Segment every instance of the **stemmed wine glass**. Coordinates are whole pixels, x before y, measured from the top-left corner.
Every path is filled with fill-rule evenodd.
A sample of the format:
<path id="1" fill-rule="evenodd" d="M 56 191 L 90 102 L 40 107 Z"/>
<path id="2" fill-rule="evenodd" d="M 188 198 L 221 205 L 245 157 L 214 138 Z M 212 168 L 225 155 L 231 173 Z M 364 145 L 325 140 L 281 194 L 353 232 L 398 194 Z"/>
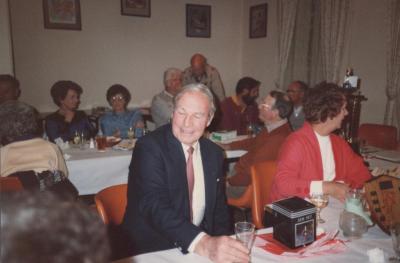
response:
<path id="1" fill-rule="evenodd" d="M 324 194 L 320 193 L 322 194 L 311 194 L 310 199 L 311 202 L 316 206 L 317 210 L 317 215 L 316 213 L 317 218 L 317 222 L 323 224 L 321 223 L 325 223 L 325 220 L 321 218 L 320 213 L 323 208 L 327 206 L 329 199 L 328 195 Z"/>
<path id="2" fill-rule="evenodd" d="M 255 236 L 255 225 L 249 222 L 239 222 L 235 223 L 235 229 L 236 239 L 239 241 L 246 247 L 251 251 Z"/>
<path id="3" fill-rule="evenodd" d="M 390 230 L 393 246 L 393 248 L 395 252 L 396 255 L 395 256 L 390 258 L 389 260 L 391 261 L 395 261 L 400 262 L 400 223 L 397 223 L 393 224 Z"/>

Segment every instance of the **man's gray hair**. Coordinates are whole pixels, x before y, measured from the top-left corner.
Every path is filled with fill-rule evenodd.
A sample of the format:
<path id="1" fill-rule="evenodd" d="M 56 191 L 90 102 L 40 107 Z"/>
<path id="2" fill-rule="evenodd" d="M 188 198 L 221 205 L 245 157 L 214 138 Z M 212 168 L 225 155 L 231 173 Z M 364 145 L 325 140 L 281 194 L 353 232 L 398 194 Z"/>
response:
<path id="1" fill-rule="evenodd" d="M 39 115 L 36 109 L 29 105 L 22 102 L 16 101 L 8 101 L 0 104 L 0 141 L 3 145 L 8 144 L 26 136 L 36 136 L 40 135 L 41 129 L 39 125 Z"/>
<path id="2" fill-rule="evenodd" d="M 183 95 L 187 93 L 195 92 L 199 92 L 206 96 L 209 102 L 210 109 L 209 114 L 209 119 L 212 119 L 216 110 L 215 104 L 214 101 L 214 97 L 212 93 L 208 87 L 200 83 L 195 83 L 193 84 L 189 84 L 183 87 L 183 88 L 174 98 L 173 105 L 174 103 L 174 112 L 177 104 Z"/>
<path id="3" fill-rule="evenodd" d="M 168 68 L 164 73 L 163 82 L 164 80 L 164 85 L 167 86 L 168 86 L 168 84 L 169 80 L 173 78 L 174 76 L 179 74 L 180 75 L 182 74 L 182 70 L 181 70 L 177 68 Z"/>

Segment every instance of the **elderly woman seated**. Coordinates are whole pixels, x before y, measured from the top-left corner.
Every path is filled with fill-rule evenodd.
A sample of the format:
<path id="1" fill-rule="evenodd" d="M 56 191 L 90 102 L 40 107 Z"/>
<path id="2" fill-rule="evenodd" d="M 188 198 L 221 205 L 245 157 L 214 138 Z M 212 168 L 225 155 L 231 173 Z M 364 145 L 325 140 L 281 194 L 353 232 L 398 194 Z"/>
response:
<path id="1" fill-rule="evenodd" d="M 323 82 L 308 91 L 303 105 L 306 121 L 302 127 L 287 138 L 281 149 L 278 159 L 278 166 L 271 192 L 270 201 L 274 201 L 294 195 L 304 197 L 314 194 L 326 194 L 339 200 L 344 201 L 346 193 L 349 188 L 361 188 L 366 180 L 370 179 L 371 176 L 361 157 L 354 153 L 346 141 L 333 133 L 336 130 L 341 128 L 341 123 L 348 113 L 346 109 L 347 104 L 345 96 L 340 88 L 335 84 Z"/>
<path id="2" fill-rule="evenodd" d="M 80 96 L 84 90 L 76 83 L 71 81 L 66 81 L 57 81 L 51 88 L 51 95 L 54 102 L 60 109 L 46 117 L 46 132 L 49 140 L 53 142 L 58 138 L 60 138 L 64 141 L 72 141 L 76 135 L 83 136 L 86 140 L 94 136 L 96 132 L 94 127 L 89 122 L 87 115 L 82 111 L 77 111 L 80 103 Z"/>
<path id="3" fill-rule="evenodd" d="M 100 127 L 102 134 L 108 136 L 112 136 L 124 138 L 128 138 L 128 132 L 131 128 L 133 130 L 136 128 L 144 128 L 144 124 L 142 118 L 140 110 L 132 110 L 134 111 L 127 110 L 127 106 L 131 98 L 131 95 L 127 88 L 119 84 L 115 84 L 110 87 L 107 91 L 106 97 L 108 101 L 112 108 L 112 112 L 106 112 L 100 119 Z M 135 135 L 138 137 L 141 135 L 137 134 Z"/>
<path id="4" fill-rule="evenodd" d="M 67 178 L 68 174 L 67 168 L 62 154 L 56 145 L 41 138 L 42 131 L 37 112 L 33 107 L 24 103 L 16 101 L 9 101 L 0 105 L 0 140 L 3 147 L 0 148 L 0 177 L 15 176 L 19 178 L 25 189 L 53 190 L 62 195 L 65 194 L 77 195 L 77 191 Z"/>

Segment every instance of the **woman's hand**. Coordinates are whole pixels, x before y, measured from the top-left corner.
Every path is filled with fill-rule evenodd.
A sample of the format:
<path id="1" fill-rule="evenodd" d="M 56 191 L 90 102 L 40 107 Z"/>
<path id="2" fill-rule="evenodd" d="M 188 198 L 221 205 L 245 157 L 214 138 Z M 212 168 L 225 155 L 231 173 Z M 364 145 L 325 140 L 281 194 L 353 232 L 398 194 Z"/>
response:
<path id="1" fill-rule="evenodd" d="M 331 182 L 324 181 L 323 184 L 323 193 L 326 194 L 327 194 L 341 201 L 342 202 L 344 202 L 346 198 L 346 193 L 348 192 L 349 188 L 348 184 L 333 181 Z"/>

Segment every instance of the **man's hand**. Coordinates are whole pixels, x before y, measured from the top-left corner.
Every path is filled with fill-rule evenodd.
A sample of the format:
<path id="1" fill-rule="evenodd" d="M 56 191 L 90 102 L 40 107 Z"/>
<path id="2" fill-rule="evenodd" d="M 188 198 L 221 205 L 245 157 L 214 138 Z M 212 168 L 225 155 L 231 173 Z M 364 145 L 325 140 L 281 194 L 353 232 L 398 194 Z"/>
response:
<path id="1" fill-rule="evenodd" d="M 234 239 L 227 236 L 213 237 L 205 234 L 200 240 L 193 251 L 198 254 L 206 257 L 210 259 L 214 262 L 235 262 L 239 263 L 244 262 L 250 262 L 249 250 L 242 244 L 238 241 Z"/>
<path id="2" fill-rule="evenodd" d="M 344 202 L 346 198 L 346 193 L 347 193 L 349 189 L 348 185 L 343 183 L 337 182 L 331 181 L 333 182 L 328 182 L 324 181 L 323 184 L 323 193 L 327 194 L 341 201 L 342 202 Z"/>

